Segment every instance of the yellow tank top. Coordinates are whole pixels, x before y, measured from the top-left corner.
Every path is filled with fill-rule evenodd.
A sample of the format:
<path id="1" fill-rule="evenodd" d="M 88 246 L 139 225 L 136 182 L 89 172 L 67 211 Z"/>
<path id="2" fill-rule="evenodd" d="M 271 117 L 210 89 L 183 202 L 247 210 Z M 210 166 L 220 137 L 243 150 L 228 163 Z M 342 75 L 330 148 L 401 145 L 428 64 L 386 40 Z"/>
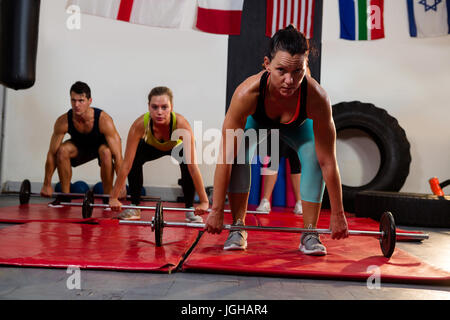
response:
<path id="1" fill-rule="evenodd" d="M 173 149 L 177 145 L 182 143 L 182 139 L 174 140 L 160 141 L 154 137 L 151 127 L 152 123 L 149 111 L 144 116 L 144 126 L 145 128 L 144 141 L 148 144 L 154 147 L 159 150 L 164 151 L 168 151 Z M 169 128 L 170 136 L 176 128 L 176 117 L 175 112 L 171 112 L 171 119 Z"/>

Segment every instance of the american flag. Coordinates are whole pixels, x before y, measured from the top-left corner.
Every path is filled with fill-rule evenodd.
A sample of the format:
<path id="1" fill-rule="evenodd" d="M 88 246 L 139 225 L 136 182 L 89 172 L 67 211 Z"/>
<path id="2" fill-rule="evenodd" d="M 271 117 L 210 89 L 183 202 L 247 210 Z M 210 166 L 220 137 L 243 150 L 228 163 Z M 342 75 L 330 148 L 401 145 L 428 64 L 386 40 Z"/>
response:
<path id="1" fill-rule="evenodd" d="M 315 0 L 266 0 L 267 4 L 266 8 L 267 12 L 266 19 L 266 36 L 271 37 L 275 34 L 275 32 L 291 24 L 304 34 L 307 39 L 313 38 L 313 24 Z"/>

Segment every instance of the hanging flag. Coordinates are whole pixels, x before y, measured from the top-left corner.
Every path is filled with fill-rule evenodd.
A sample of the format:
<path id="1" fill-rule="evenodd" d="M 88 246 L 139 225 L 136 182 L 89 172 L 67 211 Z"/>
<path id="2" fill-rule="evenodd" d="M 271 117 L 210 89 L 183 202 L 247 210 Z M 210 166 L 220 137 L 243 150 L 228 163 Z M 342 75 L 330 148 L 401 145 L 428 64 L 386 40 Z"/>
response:
<path id="1" fill-rule="evenodd" d="M 297 29 L 304 34 L 307 39 L 313 38 L 313 24 L 315 0 L 266 0 L 266 36 L 271 37 L 279 30 L 282 29 L 291 24 Z"/>
<path id="2" fill-rule="evenodd" d="M 384 38 L 384 19 L 383 15 L 384 9 L 384 0 L 339 0 L 340 28 L 340 38 L 350 40 L 372 40 Z"/>
<path id="3" fill-rule="evenodd" d="M 185 7 L 188 0 L 68 0 L 67 7 L 73 5 L 77 5 L 80 9 L 82 13 L 88 14 L 139 24 L 156 27 L 173 28 L 179 28 L 181 24 Z"/>
<path id="4" fill-rule="evenodd" d="M 425 37 L 433 37 L 442 36 L 450 34 L 450 0 L 407 0 L 407 4 L 409 25 L 410 36 L 422 38 Z"/>
<path id="5" fill-rule="evenodd" d="M 218 34 L 239 35 L 241 27 L 241 19 L 244 0 L 198 0 L 197 22 L 196 27 L 200 30 L 205 32 Z"/>

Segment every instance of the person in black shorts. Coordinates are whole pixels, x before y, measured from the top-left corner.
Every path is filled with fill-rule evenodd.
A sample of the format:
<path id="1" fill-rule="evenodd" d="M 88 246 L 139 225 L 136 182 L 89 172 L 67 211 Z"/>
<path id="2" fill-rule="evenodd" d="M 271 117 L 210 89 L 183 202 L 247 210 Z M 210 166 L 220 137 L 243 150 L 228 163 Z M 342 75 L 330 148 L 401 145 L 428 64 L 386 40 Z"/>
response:
<path id="1" fill-rule="evenodd" d="M 105 194 L 110 194 L 113 185 L 114 171 L 118 172 L 123 160 L 122 155 L 121 139 L 110 116 L 102 110 L 91 106 L 92 101 L 90 88 L 86 83 L 78 81 L 71 86 L 70 91 L 71 104 L 72 108 L 66 113 L 58 117 L 54 125 L 54 130 L 52 135 L 45 165 L 45 177 L 41 192 L 41 196 L 51 197 L 53 193 L 51 182 L 54 171 L 58 171 L 62 193 L 69 193 L 72 174 L 72 167 L 76 167 L 97 158 L 100 169 L 100 174 Z M 55 204 L 62 200 L 70 202 L 70 198 L 64 199 L 60 197 L 56 199 Z M 62 142 L 66 133 L 70 134 L 70 139 Z M 120 196 L 125 196 L 127 189 L 123 189 Z"/>
<path id="2" fill-rule="evenodd" d="M 196 158 L 194 135 L 188 120 L 180 114 L 173 111 L 173 93 L 170 88 L 163 86 L 153 87 L 148 95 L 148 111 L 137 118 L 130 128 L 127 141 L 123 164 L 119 172 L 111 194 L 109 205 L 113 211 L 121 211 L 122 204 L 119 200 L 119 192 L 125 184 L 127 177 L 129 185 L 132 205 L 140 205 L 140 193 L 143 183 L 143 167 L 145 163 L 167 156 L 174 158 L 179 163 L 181 174 L 181 184 L 184 197 L 185 207 L 193 210 L 185 211 L 185 217 L 187 222 L 203 222 L 202 217 L 194 213 L 199 211 L 203 214 L 209 207 L 209 201 L 205 190 L 202 176 Z M 139 220 L 141 216 L 140 209 L 125 209 L 117 217 L 124 220 Z M 198 195 L 200 202 L 194 209 L 195 191 Z"/>
<path id="3" fill-rule="evenodd" d="M 279 157 L 282 158 L 288 159 L 290 167 L 290 177 L 293 191 L 296 203 L 293 212 L 300 215 L 302 214 L 302 207 L 300 191 L 301 164 L 297 153 L 281 139 L 279 145 Z M 277 167 L 275 170 L 269 169 L 273 166 L 269 163 L 267 167 L 262 169 L 264 173 L 264 186 L 262 192 L 262 197 L 259 206 L 255 209 L 259 211 L 271 212 L 270 198 L 277 180 L 278 174 Z M 268 139 L 268 146 L 267 150 L 271 151 L 270 143 L 270 139 Z"/>

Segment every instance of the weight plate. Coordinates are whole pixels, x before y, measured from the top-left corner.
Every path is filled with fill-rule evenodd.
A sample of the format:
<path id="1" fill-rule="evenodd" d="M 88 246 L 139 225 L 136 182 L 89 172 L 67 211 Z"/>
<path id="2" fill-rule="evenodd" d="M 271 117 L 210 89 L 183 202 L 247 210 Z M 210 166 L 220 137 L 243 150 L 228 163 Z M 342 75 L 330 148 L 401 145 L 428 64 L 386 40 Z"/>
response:
<path id="1" fill-rule="evenodd" d="M 155 240 L 155 244 L 157 247 L 161 247 L 162 245 L 163 232 L 164 224 L 163 209 L 160 201 L 158 201 L 156 206 L 154 218 L 154 222 Z"/>
<path id="2" fill-rule="evenodd" d="M 396 243 L 396 227 L 395 223 L 394 218 L 391 212 L 384 212 L 380 220 L 380 232 L 384 233 L 380 238 L 380 244 L 383 254 L 386 258 L 390 258 L 394 251 Z"/>
<path id="3" fill-rule="evenodd" d="M 19 196 L 20 204 L 28 204 L 29 202 L 30 197 L 31 193 L 31 184 L 29 180 L 27 179 L 25 179 L 21 184 Z"/>
<path id="4" fill-rule="evenodd" d="M 94 203 L 94 195 L 93 191 L 89 190 L 85 193 L 85 195 L 83 200 L 82 211 L 82 216 L 84 219 L 91 218 L 93 209 L 93 206 L 90 205 Z"/>

